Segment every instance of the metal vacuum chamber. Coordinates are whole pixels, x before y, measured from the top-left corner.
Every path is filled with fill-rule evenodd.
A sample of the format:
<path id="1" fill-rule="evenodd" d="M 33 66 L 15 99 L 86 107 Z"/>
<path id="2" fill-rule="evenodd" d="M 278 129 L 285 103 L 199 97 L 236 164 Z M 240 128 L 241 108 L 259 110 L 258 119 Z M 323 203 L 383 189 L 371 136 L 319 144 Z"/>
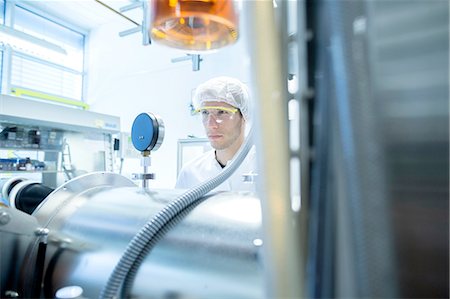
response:
<path id="1" fill-rule="evenodd" d="M 82 298 L 97 298 L 129 242 L 141 227 L 169 203 L 182 194 L 183 190 L 151 190 L 137 187 L 132 181 L 114 173 L 92 173 L 69 181 L 48 195 L 32 214 L 39 222 L 39 231 L 24 252 L 16 255 L 26 257 L 18 265 L 19 283 L 15 287 L 20 297 L 30 297 L 37 278 L 42 281 L 39 287 L 40 296 L 53 299 L 57 291 L 67 287 L 78 287 L 82 289 Z M 238 193 L 216 193 L 206 197 L 170 223 L 165 233 L 160 235 L 158 242 L 139 268 L 131 293 L 134 298 L 263 298 L 264 292 L 260 251 L 262 245 L 261 232 L 261 216 L 259 200 L 250 194 Z M 43 234 L 46 240 L 46 249 L 42 250 Z M 10 275 L 6 271 L 2 268 L 2 275 Z"/>

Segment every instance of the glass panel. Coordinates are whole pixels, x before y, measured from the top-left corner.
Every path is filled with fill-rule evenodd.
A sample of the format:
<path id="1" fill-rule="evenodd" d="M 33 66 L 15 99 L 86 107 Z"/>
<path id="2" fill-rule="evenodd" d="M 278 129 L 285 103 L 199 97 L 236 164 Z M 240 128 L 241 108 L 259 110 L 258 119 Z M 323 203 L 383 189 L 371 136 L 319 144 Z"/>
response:
<path id="1" fill-rule="evenodd" d="M 14 29 L 15 29 L 44 40 L 59 46 L 65 50 L 68 54 L 57 53 L 51 50 L 46 54 L 39 53 L 39 57 L 65 66 L 79 71 L 83 71 L 84 38 L 84 35 L 36 14 L 16 5 L 15 16 L 15 20 Z"/>
<path id="2" fill-rule="evenodd" d="M 3 70 L 3 60 L 4 58 L 3 45 L 0 40 L 0 90 L 2 90 L 2 86 Z M 2 0 L 0 0 L 0 25 L 2 25 L 4 24 L 5 6 L 5 2 Z"/>
<path id="3" fill-rule="evenodd" d="M 78 74 L 46 64 L 45 61 L 41 62 L 14 54 L 12 60 L 12 64 L 11 85 L 25 88 L 54 95 L 59 95 L 70 99 L 81 100 L 82 82 L 82 73 Z"/>
<path id="4" fill-rule="evenodd" d="M 2 0 L 0 0 L 0 24 L 2 25 L 4 24 L 5 14 L 5 2 Z"/>
<path id="5" fill-rule="evenodd" d="M 2 83 L 3 75 L 3 67 L 4 53 L 3 48 L 4 47 L 0 46 L 0 91 L 4 90 L 3 89 L 2 86 L 3 88 L 3 81 Z"/>

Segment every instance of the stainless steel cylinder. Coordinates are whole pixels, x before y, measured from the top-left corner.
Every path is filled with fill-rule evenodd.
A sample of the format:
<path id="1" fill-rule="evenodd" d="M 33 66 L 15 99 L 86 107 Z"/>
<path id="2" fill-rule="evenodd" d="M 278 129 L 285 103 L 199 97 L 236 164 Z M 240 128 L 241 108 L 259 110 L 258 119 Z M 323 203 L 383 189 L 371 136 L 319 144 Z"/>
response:
<path id="1" fill-rule="evenodd" d="M 261 222 L 260 204 L 258 199 L 248 194 L 228 193 L 216 193 L 203 200 L 185 215 L 173 223 L 144 261 L 138 272 L 132 291 L 133 298 L 264 298 L 260 250 L 262 243 L 260 230 Z M 183 192 L 182 190 L 148 190 L 137 187 L 134 183 L 119 175 L 108 173 L 95 173 L 76 178 L 52 192 L 33 213 L 42 227 L 49 229 L 43 279 L 43 297 L 54 298 L 57 291 L 67 287 L 81 287 L 83 298 L 97 298 L 129 242 L 146 222 Z M 35 261 L 31 259 L 23 267 L 24 284 L 32 283 Z M 30 256 L 35 256 L 38 249 L 38 239 L 29 249 Z"/>

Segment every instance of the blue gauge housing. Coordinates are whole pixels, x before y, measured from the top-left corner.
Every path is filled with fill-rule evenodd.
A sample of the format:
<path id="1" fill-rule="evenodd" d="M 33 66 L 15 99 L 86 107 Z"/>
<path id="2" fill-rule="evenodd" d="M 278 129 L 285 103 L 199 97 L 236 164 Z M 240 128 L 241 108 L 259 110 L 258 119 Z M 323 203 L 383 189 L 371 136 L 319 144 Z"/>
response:
<path id="1" fill-rule="evenodd" d="M 135 119 L 132 126 L 131 136 L 133 145 L 138 151 L 151 151 L 152 149 L 156 150 L 155 145 L 157 148 L 161 144 L 163 136 L 164 136 L 163 131 L 164 125 L 160 124 L 157 117 L 152 114 L 148 113 L 140 113 Z"/>

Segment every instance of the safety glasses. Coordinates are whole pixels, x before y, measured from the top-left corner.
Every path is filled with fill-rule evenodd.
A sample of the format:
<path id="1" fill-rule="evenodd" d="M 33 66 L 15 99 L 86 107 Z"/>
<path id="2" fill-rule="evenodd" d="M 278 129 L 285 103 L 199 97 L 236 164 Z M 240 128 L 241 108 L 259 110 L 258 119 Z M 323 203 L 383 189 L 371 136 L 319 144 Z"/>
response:
<path id="1" fill-rule="evenodd" d="M 200 113 L 202 117 L 202 120 L 205 124 L 210 118 L 210 117 L 216 121 L 218 123 L 222 123 L 222 122 L 231 120 L 234 116 L 238 110 L 237 108 L 231 108 L 219 106 L 204 106 L 200 108 L 195 110 L 196 113 Z"/>

